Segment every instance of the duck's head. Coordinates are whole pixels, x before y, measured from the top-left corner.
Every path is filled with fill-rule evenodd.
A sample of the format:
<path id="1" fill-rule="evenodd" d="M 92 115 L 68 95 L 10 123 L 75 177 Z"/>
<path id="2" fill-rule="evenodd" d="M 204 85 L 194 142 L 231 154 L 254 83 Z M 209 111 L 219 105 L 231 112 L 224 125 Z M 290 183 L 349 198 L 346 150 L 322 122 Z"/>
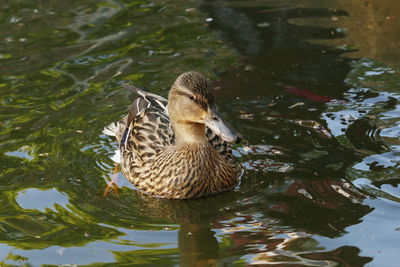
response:
<path id="1" fill-rule="evenodd" d="M 203 137 L 204 135 L 204 126 L 208 127 L 212 130 L 225 141 L 231 143 L 237 143 L 241 141 L 241 136 L 221 118 L 218 112 L 217 107 L 214 101 L 213 86 L 201 73 L 194 71 L 182 73 L 175 81 L 169 93 L 168 107 L 168 111 L 173 127 L 178 129 L 178 126 L 189 126 L 185 128 L 196 128 L 203 129 Z"/>

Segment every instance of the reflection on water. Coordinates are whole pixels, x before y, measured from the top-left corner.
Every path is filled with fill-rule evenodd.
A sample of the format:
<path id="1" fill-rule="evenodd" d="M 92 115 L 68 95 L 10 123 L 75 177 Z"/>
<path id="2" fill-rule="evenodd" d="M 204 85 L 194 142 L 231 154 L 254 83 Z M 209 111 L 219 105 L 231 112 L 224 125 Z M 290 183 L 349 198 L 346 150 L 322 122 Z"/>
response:
<path id="1" fill-rule="evenodd" d="M 198 266 L 286 264 L 313 266 L 397 266 L 399 233 L 400 121 L 399 31 L 398 4 L 394 1 L 296 1 L 292 0 L 266 1 L 158 1 L 88 0 L 67 2 L 47 1 L 5 1 L 0 8 L 0 150 L 1 154 L 0 193 L 0 265 L 45 264 L 93 265 L 102 266 L 110 263 Z M 247 139 L 234 151 L 247 170 L 242 182 L 234 191 L 208 198 L 185 201 L 171 201 L 150 198 L 132 189 L 120 173 L 116 174 L 112 159 L 116 143 L 100 133 L 104 125 L 125 113 L 132 100 L 129 93 L 120 88 L 120 83 L 128 81 L 166 96 L 168 88 L 178 73 L 196 68 L 216 80 L 216 94 L 224 115 Z M 103 196 L 106 181 L 116 178 L 120 187 L 118 194 Z"/>
<path id="2" fill-rule="evenodd" d="M 68 203 L 68 197 L 64 194 L 60 193 L 57 189 L 44 190 L 40 190 L 33 188 L 28 188 L 28 189 L 21 191 L 16 198 L 16 201 L 22 209 L 36 209 L 42 211 L 40 212 L 45 212 L 46 208 L 53 209 L 55 205 L 59 205 L 65 208 Z"/>

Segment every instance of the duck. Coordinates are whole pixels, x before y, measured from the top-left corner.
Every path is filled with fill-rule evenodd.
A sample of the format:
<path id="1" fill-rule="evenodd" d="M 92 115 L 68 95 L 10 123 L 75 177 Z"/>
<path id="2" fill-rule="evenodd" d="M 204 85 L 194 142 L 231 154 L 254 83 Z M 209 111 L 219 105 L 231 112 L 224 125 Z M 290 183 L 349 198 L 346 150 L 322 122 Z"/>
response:
<path id="1" fill-rule="evenodd" d="M 238 185 L 243 169 L 241 165 L 232 154 L 232 146 L 241 140 L 241 135 L 228 124 L 220 115 L 215 102 L 212 83 L 202 74 L 196 71 L 189 71 L 180 75 L 171 86 L 168 95 L 168 100 L 158 95 L 140 89 L 132 85 L 124 84 L 126 88 L 139 96 L 132 104 L 127 115 L 105 127 L 103 131 L 106 135 L 114 136 L 119 146 L 120 167 L 123 174 L 135 188 L 142 192 L 159 198 L 176 199 L 192 199 L 216 194 L 233 189 Z"/>

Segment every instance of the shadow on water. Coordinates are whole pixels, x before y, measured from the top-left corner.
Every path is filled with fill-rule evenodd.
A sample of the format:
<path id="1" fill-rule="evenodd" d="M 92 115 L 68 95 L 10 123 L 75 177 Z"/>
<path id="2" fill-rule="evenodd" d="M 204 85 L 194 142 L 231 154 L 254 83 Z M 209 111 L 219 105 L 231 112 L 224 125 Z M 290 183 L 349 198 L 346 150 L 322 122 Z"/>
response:
<path id="1" fill-rule="evenodd" d="M 48 1 L 6 1 L 1 17 L 0 46 L 1 139 L 0 210 L 0 264 L 69 264 L 101 266 L 111 264 L 152 264 L 193 266 L 256 265 L 360 266 L 370 263 L 395 266 L 398 219 L 396 212 L 400 197 L 398 189 L 399 111 L 398 73 L 395 61 L 375 47 L 370 37 L 380 31 L 393 32 L 390 24 L 399 5 L 383 1 L 380 5 L 374 2 L 338 1 L 203 1 L 200 7 L 184 1 L 111 1 L 60 2 Z M 248 139 L 234 150 L 246 169 L 241 185 L 234 191 L 208 198 L 185 201 L 174 201 L 150 198 L 132 189 L 119 173 L 121 189 L 117 195 L 103 197 L 105 182 L 114 174 L 111 157 L 117 144 L 100 134 L 103 126 L 122 115 L 132 100 L 130 95 L 118 87 L 123 80 L 143 85 L 164 96 L 176 75 L 188 69 L 198 69 L 216 80 L 216 93 L 225 116 Z M 388 41 L 381 48 L 389 50 L 400 34 L 375 42 Z M 359 20 L 363 20 L 364 35 L 354 30 Z"/>

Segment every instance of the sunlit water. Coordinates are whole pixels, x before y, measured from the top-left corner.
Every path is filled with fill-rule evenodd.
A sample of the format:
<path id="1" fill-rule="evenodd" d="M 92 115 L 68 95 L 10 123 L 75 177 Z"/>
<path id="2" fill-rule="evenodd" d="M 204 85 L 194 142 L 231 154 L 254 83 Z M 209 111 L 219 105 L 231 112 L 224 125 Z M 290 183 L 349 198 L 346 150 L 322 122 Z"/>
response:
<path id="1" fill-rule="evenodd" d="M 76 265 L 139 264 L 201 266 L 285 264 L 313 266 L 398 266 L 400 235 L 400 49 L 400 5 L 395 1 L 322 0 L 228 1 L 92 1 L 3 1 L 0 7 L 0 153 L 0 265 Z M 102 128 L 125 113 L 134 96 L 120 87 L 121 83 L 128 82 L 165 96 L 176 75 L 191 69 L 202 71 L 215 82 L 217 98 L 224 116 L 246 139 L 234 150 L 246 170 L 240 186 L 231 192 L 204 199 L 185 201 L 159 200 L 144 196 L 132 188 L 118 171 L 111 158 L 117 145 L 112 139 L 102 134 Z M 117 177 L 120 188 L 116 194 L 104 196 L 105 183 Z"/>

